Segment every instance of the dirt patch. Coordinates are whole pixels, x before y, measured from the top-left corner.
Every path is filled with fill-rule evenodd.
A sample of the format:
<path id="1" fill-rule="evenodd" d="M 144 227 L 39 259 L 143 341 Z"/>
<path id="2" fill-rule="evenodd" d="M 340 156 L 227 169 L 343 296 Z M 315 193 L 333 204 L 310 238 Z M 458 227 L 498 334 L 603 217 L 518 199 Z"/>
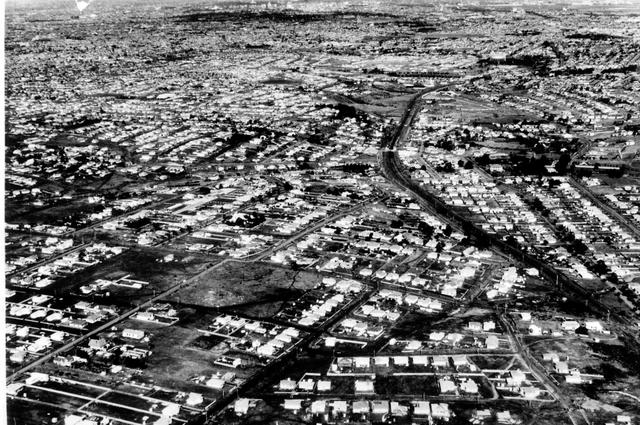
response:
<path id="1" fill-rule="evenodd" d="M 199 278 L 196 283 L 172 295 L 171 300 L 186 304 L 209 307 L 233 307 L 248 313 L 253 313 L 259 315 L 269 315 L 277 313 L 280 304 L 284 301 L 296 299 L 306 291 L 312 288 L 321 280 L 320 276 L 304 271 L 295 271 L 263 264 L 231 263 L 215 269 Z"/>

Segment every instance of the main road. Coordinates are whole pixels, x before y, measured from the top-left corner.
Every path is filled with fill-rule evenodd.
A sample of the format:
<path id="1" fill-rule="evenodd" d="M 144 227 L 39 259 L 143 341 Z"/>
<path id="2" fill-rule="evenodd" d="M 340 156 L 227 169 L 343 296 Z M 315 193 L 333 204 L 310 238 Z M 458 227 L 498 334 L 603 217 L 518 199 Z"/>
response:
<path id="1" fill-rule="evenodd" d="M 604 316 L 608 315 L 622 323 L 629 325 L 635 324 L 631 317 L 619 314 L 610 307 L 594 296 L 593 292 L 583 287 L 576 281 L 539 258 L 518 246 L 510 244 L 495 235 L 487 233 L 468 218 L 456 211 L 435 195 L 429 192 L 412 180 L 409 174 L 404 170 L 396 149 L 405 142 L 415 116 L 420 111 L 422 97 L 427 93 L 455 85 L 450 84 L 445 86 L 438 86 L 423 90 L 416 94 L 408 104 L 402 119 L 393 137 L 384 141 L 378 154 L 378 163 L 385 178 L 400 188 L 410 193 L 426 208 L 433 212 L 454 228 L 463 230 L 465 234 L 488 243 L 494 248 L 514 258 L 519 259 L 529 267 L 537 268 L 545 278 L 552 282 L 558 282 L 562 288 L 571 292 L 587 302 L 590 307 Z"/>
<path id="2" fill-rule="evenodd" d="M 420 110 L 422 97 L 429 92 L 437 90 L 443 87 L 436 87 L 418 92 L 408 104 L 406 110 L 395 134 L 391 139 L 384 141 L 378 155 L 379 166 L 385 178 L 400 188 L 412 194 L 424 206 L 434 212 L 446 222 L 455 227 L 464 229 L 465 233 L 488 242 L 495 248 L 515 258 L 521 258 L 523 262 L 529 266 L 538 268 L 544 276 L 552 281 L 562 282 L 564 288 L 569 290 L 583 299 L 588 300 L 591 306 L 596 308 L 602 313 L 609 312 L 609 307 L 596 298 L 578 283 L 553 267 L 517 246 L 511 245 L 493 235 L 489 234 L 477 226 L 470 220 L 454 210 L 435 195 L 427 191 L 417 183 L 413 181 L 408 173 L 404 170 L 396 150 L 406 139 L 416 115 Z M 572 408 L 570 401 L 560 393 L 557 388 L 530 356 L 527 350 L 523 349 L 517 337 L 507 325 L 520 357 L 540 382 L 542 382 L 567 412 L 569 417 L 574 425 L 588 422 L 583 413 Z M 628 318 L 615 314 L 611 315 L 625 323 L 630 323 Z"/>

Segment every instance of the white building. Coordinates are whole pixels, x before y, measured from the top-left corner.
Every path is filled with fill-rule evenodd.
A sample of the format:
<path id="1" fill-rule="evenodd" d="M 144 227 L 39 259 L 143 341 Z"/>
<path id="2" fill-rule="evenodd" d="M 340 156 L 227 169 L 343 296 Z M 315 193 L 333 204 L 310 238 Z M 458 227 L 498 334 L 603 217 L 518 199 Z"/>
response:
<path id="1" fill-rule="evenodd" d="M 374 382 L 369 380 L 356 380 L 355 383 L 355 392 L 358 393 L 374 393 Z"/>
<path id="2" fill-rule="evenodd" d="M 144 331 L 135 329 L 131 329 L 127 328 L 122 331 L 122 336 L 125 338 L 133 339 L 137 340 L 141 340 L 145 335 Z"/>

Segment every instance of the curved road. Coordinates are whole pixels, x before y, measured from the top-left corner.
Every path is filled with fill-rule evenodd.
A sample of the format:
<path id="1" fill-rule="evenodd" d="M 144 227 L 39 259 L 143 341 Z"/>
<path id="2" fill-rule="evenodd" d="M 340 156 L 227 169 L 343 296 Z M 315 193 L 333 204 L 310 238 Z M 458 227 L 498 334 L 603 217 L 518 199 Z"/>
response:
<path id="1" fill-rule="evenodd" d="M 566 275 L 517 247 L 509 244 L 493 235 L 487 233 L 472 222 L 455 211 L 436 196 L 428 192 L 412 179 L 404 170 L 396 150 L 405 140 L 415 117 L 421 108 L 421 101 L 423 94 L 443 88 L 441 86 L 421 91 L 410 101 L 400 124 L 393 138 L 383 143 L 378 155 L 378 161 L 382 172 L 385 178 L 400 188 L 414 195 L 422 205 L 433 211 L 446 222 L 453 226 L 464 229 L 466 233 L 488 241 L 494 246 L 505 253 L 521 259 L 525 263 L 541 270 L 542 274 L 552 281 L 557 280 L 563 283 L 564 287 L 570 290 L 582 298 L 588 300 L 592 307 L 596 307 L 602 313 L 610 311 L 607 305 L 594 298 L 592 294 Z M 573 424 L 588 423 L 587 419 L 582 412 L 572 408 L 570 401 L 559 393 L 557 387 L 553 384 L 544 371 L 539 368 L 534 359 L 530 358 L 529 352 L 523 347 L 511 329 L 511 338 L 515 343 L 517 351 L 522 359 L 539 381 L 543 383 L 551 394 L 555 397 L 566 411 Z M 629 323 L 628 318 L 615 314 L 616 318 L 622 322 Z"/>
<path id="2" fill-rule="evenodd" d="M 426 190 L 413 180 L 404 170 L 396 150 L 405 140 L 415 117 L 421 108 L 421 99 L 424 94 L 453 85 L 452 84 L 424 90 L 415 95 L 409 103 L 398 129 L 391 140 L 384 141 L 378 155 L 379 166 L 385 178 L 400 188 L 414 195 L 417 200 L 424 206 L 435 213 L 454 228 L 463 229 L 464 233 L 489 243 L 500 251 L 514 258 L 519 259 L 529 267 L 533 267 L 539 269 L 542 275 L 552 282 L 557 281 L 562 287 L 588 302 L 590 307 L 604 316 L 608 314 L 613 318 L 624 324 L 631 325 L 635 324 L 631 318 L 617 313 L 599 299 L 594 296 L 593 292 L 588 290 L 559 270 L 517 246 L 509 244 L 495 235 L 489 234 L 470 220 L 454 210 L 435 195 Z"/>

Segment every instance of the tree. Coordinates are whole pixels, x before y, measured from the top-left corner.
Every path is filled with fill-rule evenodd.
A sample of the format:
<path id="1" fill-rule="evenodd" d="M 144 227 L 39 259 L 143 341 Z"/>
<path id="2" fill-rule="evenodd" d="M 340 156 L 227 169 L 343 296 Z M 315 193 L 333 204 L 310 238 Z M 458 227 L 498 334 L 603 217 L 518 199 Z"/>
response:
<path id="1" fill-rule="evenodd" d="M 568 166 L 570 162 L 571 158 L 571 157 L 567 152 L 563 152 L 560 156 L 555 166 L 556 170 L 559 174 L 566 174 L 568 170 Z"/>
<path id="2" fill-rule="evenodd" d="M 395 228 L 401 228 L 403 225 L 403 221 L 399 219 L 394 219 L 396 220 L 392 220 L 390 224 L 390 227 Z"/>
<path id="3" fill-rule="evenodd" d="M 434 227 L 433 227 L 428 224 L 424 222 L 420 222 L 418 225 L 418 229 L 427 240 L 431 239 L 434 233 Z"/>
<path id="4" fill-rule="evenodd" d="M 477 158 L 476 162 L 480 165 L 487 165 L 492 162 L 489 154 L 485 154 Z"/>
<path id="5" fill-rule="evenodd" d="M 582 255 L 586 253 L 588 249 L 587 245 L 579 239 L 575 239 L 572 244 L 571 246 L 574 252 L 580 255 Z"/>
<path id="6" fill-rule="evenodd" d="M 576 329 L 575 332 L 576 334 L 581 335 L 588 335 L 588 329 L 583 325 L 582 325 Z"/>
<path id="7" fill-rule="evenodd" d="M 605 262 L 602 260 L 598 260 L 593 267 L 593 271 L 599 275 L 604 275 L 608 273 L 609 269 Z"/>
<path id="8" fill-rule="evenodd" d="M 541 143 L 536 143 L 533 150 L 536 154 L 542 154 L 546 153 L 547 149 L 545 145 Z"/>
<path id="9" fill-rule="evenodd" d="M 513 235 L 508 235 L 505 241 L 508 245 L 509 245 L 513 247 L 519 247 L 519 244 L 517 240 Z"/>

